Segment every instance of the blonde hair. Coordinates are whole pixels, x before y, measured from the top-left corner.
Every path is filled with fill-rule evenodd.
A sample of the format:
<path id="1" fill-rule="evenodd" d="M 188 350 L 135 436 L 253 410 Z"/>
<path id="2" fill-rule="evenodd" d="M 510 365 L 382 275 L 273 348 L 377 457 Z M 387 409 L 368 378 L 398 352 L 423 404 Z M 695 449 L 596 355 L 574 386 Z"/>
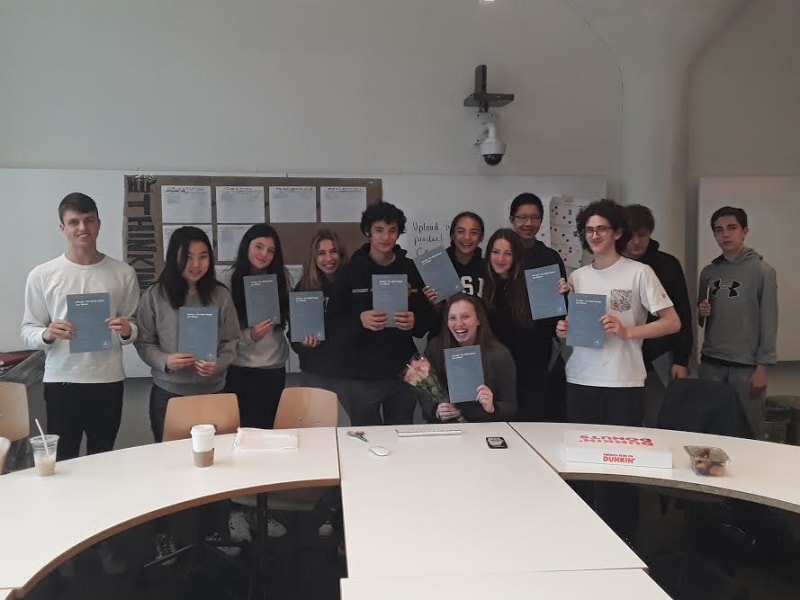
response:
<path id="1" fill-rule="evenodd" d="M 297 291 L 311 291 L 322 290 L 325 277 L 324 273 L 319 269 L 316 262 L 316 258 L 321 242 L 326 240 L 331 241 L 338 252 L 340 259 L 339 270 L 347 260 L 347 253 L 337 233 L 329 229 L 322 229 L 317 231 L 313 237 L 309 246 L 309 251 L 303 265 L 303 275 L 297 287 Z"/>

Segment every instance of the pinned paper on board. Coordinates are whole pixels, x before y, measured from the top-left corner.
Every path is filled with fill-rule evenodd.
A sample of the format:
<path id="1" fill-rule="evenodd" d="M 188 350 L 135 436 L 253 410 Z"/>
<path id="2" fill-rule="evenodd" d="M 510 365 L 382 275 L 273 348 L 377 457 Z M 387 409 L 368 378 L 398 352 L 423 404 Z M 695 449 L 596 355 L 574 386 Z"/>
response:
<path id="1" fill-rule="evenodd" d="M 579 268 L 582 264 L 583 250 L 580 238 L 577 232 L 576 219 L 581 209 L 588 205 L 589 201 L 576 199 L 571 196 L 555 196 L 551 198 L 549 209 L 550 239 L 550 246 L 559 253 L 566 267 L 573 269 Z"/>

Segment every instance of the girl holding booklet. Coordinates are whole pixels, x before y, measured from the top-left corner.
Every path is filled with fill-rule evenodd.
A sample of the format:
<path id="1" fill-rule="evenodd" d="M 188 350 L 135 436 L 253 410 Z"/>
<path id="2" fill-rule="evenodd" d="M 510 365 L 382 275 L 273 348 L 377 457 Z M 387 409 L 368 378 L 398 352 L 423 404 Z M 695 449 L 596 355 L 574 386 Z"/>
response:
<path id="1" fill-rule="evenodd" d="M 545 407 L 548 396 L 549 364 L 552 353 L 556 319 L 532 320 L 527 289 L 524 277 L 524 249 L 519 235 L 511 229 L 499 229 L 491 237 L 487 246 L 487 275 L 484 298 L 488 311 L 490 325 L 498 340 L 509 349 L 514 360 L 517 374 L 516 384 L 518 407 L 517 419 L 521 421 L 542 421 L 546 418 Z M 568 283 L 562 278 L 558 284 L 558 293 L 567 293 Z"/>
<path id="2" fill-rule="evenodd" d="M 336 385 L 340 381 L 339 374 L 340 352 L 345 351 L 337 342 L 337 335 L 332 331 L 326 315 L 325 321 L 326 333 L 326 341 L 321 341 L 311 335 L 307 336 L 300 342 L 291 343 L 292 347 L 298 355 L 302 377 L 303 385 L 330 390 L 340 395 L 340 401 L 344 404 L 342 385 Z M 295 288 L 296 292 L 322 291 L 327 305 L 338 273 L 347 260 L 347 253 L 339 237 L 334 231 L 327 229 L 320 229 L 311 240 L 308 254 L 303 265 L 303 276 Z"/>
<path id="3" fill-rule="evenodd" d="M 153 379 L 149 409 L 151 429 L 156 442 L 162 442 L 167 404 L 171 397 L 214 393 L 222 391 L 225 384 L 226 371 L 236 355 L 236 347 L 240 334 L 233 301 L 227 288 L 216 280 L 213 250 L 207 235 L 200 228 L 185 226 L 177 229 L 169 239 L 164 268 L 155 284 L 145 291 L 140 300 L 137 313 L 139 332 L 135 347 L 142 360 L 150 367 Z M 179 351 L 180 307 L 210 307 L 217 308 L 217 360 L 196 360 L 192 354 Z M 176 552 L 175 536 L 167 532 L 168 526 L 162 519 L 156 523 L 155 558 L 160 561 Z M 176 558 L 164 560 L 163 565 L 172 564 Z"/>
<path id="4" fill-rule="evenodd" d="M 483 241 L 485 230 L 483 219 L 477 214 L 469 211 L 459 212 L 453 219 L 450 228 L 450 245 L 446 251 L 461 281 L 464 293 L 474 296 L 483 297 L 486 267 L 479 244 Z M 429 339 L 436 337 L 442 328 L 442 308 L 443 304 L 437 294 L 437 290 L 427 286 L 422 291 L 433 306 L 432 322 Z"/>
<path id="5" fill-rule="evenodd" d="M 268 224 L 256 224 L 248 229 L 241 240 L 230 280 L 231 291 L 241 331 L 241 338 L 234 361 L 228 372 L 226 391 L 237 394 L 241 426 L 271 429 L 286 379 L 285 365 L 288 358 L 289 346 L 284 331 L 288 318 L 289 299 L 287 278 L 280 239 L 276 230 Z M 277 284 L 280 315 L 280 322 L 267 319 L 250 326 L 247 313 L 244 276 L 265 275 L 274 275 Z"/>
<path id="6" fill-rule="evenodd" d="M 462 416 L 469 422 L 496 421 L 508 421 L 513 419 L 517 408 L 516 385 L 516 371 L 513 359 L 508 349 L 497 340 L 492 332 L 483 303 L 477 297 L 464 294 L 457 294 L 448 300 L 443 311 L 446 316 L 446 324 L 439 337 L 430 341 L 424 353 L 441 383 L 446 387 L 447 381 L 444 353 L 445 349 L 467 346 L 480 346 L 483 367 L 484 383 L 476 389 L 475 401 L 455 404 L 448 402 L 436 403 L 430 398 L 418 398 L 424 416 L 429 422 L 450 421 Z"/>
<path id="7" fill-rule="evenodd" d="M 213 250 L 206 234 L 200 228 L 185 226 L 175 230 L 169 241 L 164 267 L 156 283 L 142 294 L 137 313 L 139 334 L 135 347 L 142 360 L 150 367 L 153 381 L 150 397 L 150 421 L 155 442 L 161 442 L 168 400 L 172 397 L 220 392 L 224 388 L 226 372 L 235 356 L 239 333 L 234 306 L 229 291 L 216 279 Z M 179 308 L 213 306 L 218 309 L 218 339 L 216 360 L 196 360 L 191 353 L 180 352 L 178 346 L 180 321 Z"/>

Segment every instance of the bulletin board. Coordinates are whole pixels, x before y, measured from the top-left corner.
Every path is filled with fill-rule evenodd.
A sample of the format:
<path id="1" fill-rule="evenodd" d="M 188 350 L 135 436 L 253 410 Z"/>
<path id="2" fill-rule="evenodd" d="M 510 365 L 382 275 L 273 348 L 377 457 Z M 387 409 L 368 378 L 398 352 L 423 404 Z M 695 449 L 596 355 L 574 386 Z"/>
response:
<path id="1" fill-rule="evenodd" d="M 123 223 L 123 259 L 135 269 L 141 290 L 154 284 L 163 267 L 165 252 L 171 233 L 180 226 L 193 225 L 205 230 L 212 242 L 217 264 L 231 265 L 243 233 L 254 223 L 270 223 L 277 229 L 281 240 L 286 265 L 301 265 L 307 256 L 309 241 L 319 228 L 330 228 L 339 235 L 345 248 L 351 253 L 364 242 L 360 229 L 360 213 L 369 205 L 379 202 L 382 198 L 382 179 L 354 178 L 213 176 L 125 174 L 125 193 Z"/>

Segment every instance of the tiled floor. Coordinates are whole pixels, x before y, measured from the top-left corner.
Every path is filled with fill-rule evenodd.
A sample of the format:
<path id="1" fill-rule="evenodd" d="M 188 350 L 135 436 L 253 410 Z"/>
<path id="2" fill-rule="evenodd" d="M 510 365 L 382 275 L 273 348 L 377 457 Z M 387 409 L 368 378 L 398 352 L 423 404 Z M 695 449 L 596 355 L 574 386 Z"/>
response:
<path id="1" fill-rule="evenodd" d="M 757 549 L 742 547 L 745 538 L 733 530 L 719 527 L 700 527 L 701 533 L 692 536 L 689 532 L 699 530 L 697 525 L 687 526 L 686 512 L 671 503 L 666 513 L 662 515 L 660 498 L 656 491 L 645 489 L 642 493 L 641 526 L 637 549 L 655 573 L 657 564 L 668 564 L 671 556 L 683 561 L 687 549 L 701 547 L 701 552 L 690 554 L 693 565 L 705 567 L 689 574 L 690 589 L 681 598 L 710 600 L 733 597 L 724 595 L 725 572 L 748 590 L 750 600 L 779 600 L 800 599 L 800 563 L 795 547 L 771 555 L 767 552 L 756 560 Z M 74 600 L 151 598 L 157 600 L 172 598 L 217 599 L 246 597 L 247 576 L 232 576 L 206 568 L 200 576 L 185 578 L 185 566 L 155 569 L 144 577 L 133 567 L 125 576 L 112 577 L 104 574 L 94 553 L 89 551 L 77 558 L 74 579 L 50 576 L 27 597 L 32 600 L 66 599 Z M 337 555 L 338 538 L 321 540 L 316 536 L 314 524 L 296 520 L 289 514 L 280 516 L 289 524 L 290 534 L 271 547 L 268 569 L 271 598 L 338 598 L 338 581 L 345 573 L 345 564 Z M 127 381 L 122 423 L 117 442 L 118 448 L 151 443 L 147 408 L 150 380 L 139 379 Z M 115 543 L 130 565 L 141 565 L 152 557 L 153 528 L 149 523 L 118 536 Z M 29 391 L 32 417 L 45 418 L 40 385 Z M 780 512 L 781 525 L 796 539 L 800 536 L 800 517 Z M 713 499 L 694 512 L 712 525 L 718 500 Z M 183 515 L 184 532 L 188 535 L 192 524 L 191 516 Z M 348 425 L 343 411 L 343 425 Z"/>

